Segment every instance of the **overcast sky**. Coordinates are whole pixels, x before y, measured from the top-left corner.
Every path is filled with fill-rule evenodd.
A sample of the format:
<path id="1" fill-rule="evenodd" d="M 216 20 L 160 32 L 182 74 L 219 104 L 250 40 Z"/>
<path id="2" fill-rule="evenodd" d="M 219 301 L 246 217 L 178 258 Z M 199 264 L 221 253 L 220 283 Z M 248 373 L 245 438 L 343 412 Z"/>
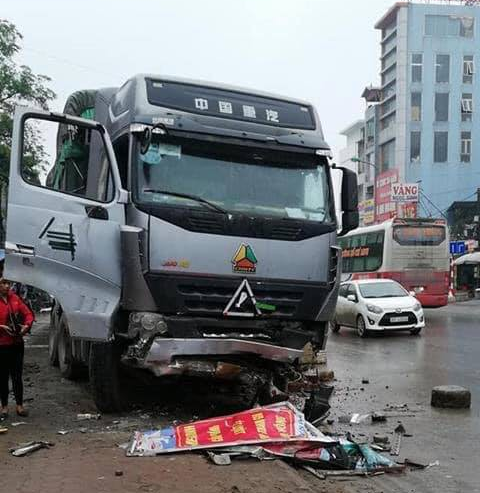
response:
<path id="1" fill-rule="evenodd" d="M 344 139 L 338 132 L 363 114 L 364 101 L 359 97 L 365 86 L 378 81 L 380 33 L 372 27 L 394 1 L 385 0 L 80 0 L 3 0 L 0 16 L 13 22 L 24 36 L 23 49 L 19 61 L 52 78 L 51 86 L 59 96 L 51 108 L 61 110 L 67 96 L 74 90 L 107 86 L 119 86 L 134 73 L 145 72 L 189 77 L 239 85 L 305 99 L 313 103 L 318 110 L 327 140 L 336 152 L 343 146 Z"/>

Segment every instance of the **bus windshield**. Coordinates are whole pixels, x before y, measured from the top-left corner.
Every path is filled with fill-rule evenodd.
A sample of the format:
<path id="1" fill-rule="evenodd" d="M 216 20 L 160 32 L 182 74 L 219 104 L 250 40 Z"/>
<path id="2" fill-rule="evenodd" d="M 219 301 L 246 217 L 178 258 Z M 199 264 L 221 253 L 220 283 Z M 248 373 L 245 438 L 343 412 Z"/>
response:
<path id="1" fill-rule="evenodd" d="M 198 140 L 160 137 L 149 146 L 147 152 L 142 153 L 138 144 L 136 152 L 136 198 L 137 202 L 162 206 L 217 210 L 229 213 L 239 212 L 248 214 L 298 219 L 320 222 L 331 222 L 331 197 L 326 167 L 314 154 L 288 152 Z"/>
<path id="2" fill-rule="evenodd" d="M 393 238 L 399 245 L 406 246 L 438 246 L 446 239 L 446 230 L 445 226 L 430 226 L 398 225 L 393 227 Z"/>

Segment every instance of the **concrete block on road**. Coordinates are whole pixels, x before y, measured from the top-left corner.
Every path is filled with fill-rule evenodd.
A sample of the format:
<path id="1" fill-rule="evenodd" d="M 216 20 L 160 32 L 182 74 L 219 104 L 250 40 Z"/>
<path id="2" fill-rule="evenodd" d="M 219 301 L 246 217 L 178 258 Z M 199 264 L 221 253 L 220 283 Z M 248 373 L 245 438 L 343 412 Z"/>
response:
<path id="1" fill-rule="evenodd" d="M 448 408 L 454 408 L 461 409 L 470 408 L 471 402 L 471 394 L 469 390 L 463 387 L 454 385 L 446 385 L 444 386 L 437 386 L 432 389 L 431 400 L 431 404 L 433 407 Z"/>

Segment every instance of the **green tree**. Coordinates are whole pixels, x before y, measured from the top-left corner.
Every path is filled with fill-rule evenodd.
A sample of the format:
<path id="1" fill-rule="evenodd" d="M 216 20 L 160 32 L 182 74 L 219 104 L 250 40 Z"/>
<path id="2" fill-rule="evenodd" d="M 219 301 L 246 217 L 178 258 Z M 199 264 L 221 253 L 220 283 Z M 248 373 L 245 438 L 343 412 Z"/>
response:
<path id="1" fill-rule="evenodd" d="M 0 181 L 5 182 L 8 176 L 9 163 L 12 138 L 13 114 L 16 105 L 28 105 L 48 109 L 48 103 L 55 98 L 55 93 L 47 87 L 51 79 L 44 75 L 35 74 L 28 66 L 18 64 L 14 58 L 20 50 L 21 34 L 11 22 L 0 19 Z M 24 153 L 24 164 L 30 179 L 35 179 L 42 170 L 44 157 L 44 150 L 38 129 L 32 126 L 26 129 Z"/>

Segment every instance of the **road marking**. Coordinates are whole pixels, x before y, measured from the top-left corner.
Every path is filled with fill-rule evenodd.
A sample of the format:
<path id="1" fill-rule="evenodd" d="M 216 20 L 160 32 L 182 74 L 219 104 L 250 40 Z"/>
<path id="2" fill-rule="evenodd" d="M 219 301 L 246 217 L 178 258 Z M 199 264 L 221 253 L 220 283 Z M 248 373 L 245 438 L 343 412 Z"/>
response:
<path id="1" fill-rule="evenodd" d="M 26 344 L 25 347 L 28 348 L 41 349 L 48 348 L 48 344 L 44 345 L 40 344 L 37 345 L 33 344 L 32 345 Z"/>

